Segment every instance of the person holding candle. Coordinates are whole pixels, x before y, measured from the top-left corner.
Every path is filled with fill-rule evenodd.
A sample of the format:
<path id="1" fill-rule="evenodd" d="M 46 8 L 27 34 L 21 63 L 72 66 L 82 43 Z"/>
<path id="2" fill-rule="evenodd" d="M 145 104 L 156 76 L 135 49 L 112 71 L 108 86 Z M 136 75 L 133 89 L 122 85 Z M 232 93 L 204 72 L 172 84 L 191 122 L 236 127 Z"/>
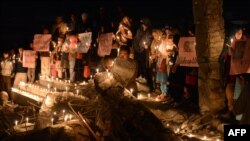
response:
<path id="1" fill-rule="evenodd" d="M 4 51 L 3 56 L 3 60 L 1 62 L 1 71 L 2 83 L 1 81 L 3 88 L 3 90 L 7 92 L 9 96 L 9 99 L 12 100 L 11 91 L 11 77 L 15 76 L 14 75 L 14 71 L 13 73 L 14 68 L 13 64 L 9 56 L 9 53 L 6 51 Z"/>
<path id="2" fill-rule="evenodd" d="M 19 87 L 18 86 L 21 81 L 23 82 L 27 82 L 27 68 L 22 66 L 23 54 L 23 48 L 20 47 L 18 50 L 19 52 L 20 53 L 16 55 L 15 72 L 15 78 L 13 86 L 15 87 Z"/>
<path id="3" fill-rule="evenodd" d="M 234 92 L 236 80 L 237 76 L 240 80 L 241 90 L 243 87 L 243 82 L 240 76 L 242 74 L 236 75 L 229 75 L 230 69 L 231 69 L 230 64 L 231 66 L 231 61 L 232 57 L 235 57 L 235 45 L 236 41 L 243 40 L 247 39 L 246 38 L 245 33 L 244 35 L 243 28 L 241 27 L 237 27 L 234 34 L 233 40 L 230 39 L 231 43 L 232 44 L 228 45 L 229 49 L 228 48 L 228 53 L 227 57 L 229 58 L 226 58 L 228 62 L 227 64 L 225 73 L 227 77 L 226 80 L 226 96 L 228 109 L 228 113 L 226 114 L 232 118 L 234 118 L 232 110 L 233 110 L 234 101 Z"/>
<path id="4" fill-rule="evenodd" d="M 149 62 L 149 51 L 150 53 L 149 46 L 150 46 L 153 39 L 152 34 L 151 23 L 149 19 L 147 18 L 142 18 L 140 21 L 140 26 L 137 31 L 134 38 L 133 42 L 132 47 L 134 51 L 134 57 L 137 62 L 138 66 L 138 72 L 137 77 L 139 77 L 138 80 L 142 82 L 147 82 L 148 87 L 149 86 L 151 92 L 153 89 L 153 83 L 152 78 L 150 73 Z"/>

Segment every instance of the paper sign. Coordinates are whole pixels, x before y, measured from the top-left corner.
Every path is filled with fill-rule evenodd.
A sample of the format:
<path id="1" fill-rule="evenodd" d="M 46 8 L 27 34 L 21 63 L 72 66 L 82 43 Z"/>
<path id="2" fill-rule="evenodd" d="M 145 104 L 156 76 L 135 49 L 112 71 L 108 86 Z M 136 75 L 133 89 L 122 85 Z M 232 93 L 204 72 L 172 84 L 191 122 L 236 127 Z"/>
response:
<path id="1" fill-rule="evenodd" d="M 23 67 L 31 68 L 35 68 L 36 60 L 36 52 L 34 51 L 28 50 L 24 50 L 23 53 L 23 64 L 22 62 Z"/>
<path id="2" fill-rule="evenodd" d="M 112 39 L 113 41 L 112 37 L 112 33 L 107 33 L 105 34 L 101 34 L 98 39 L 99 39 L 99 42 L 98 55 L 102 57 L 106 55 L 110 55 L 112 47 Z"/>
<path id="3" fill-rule="evenodd" d="M 78 34 L 78 39 L 79 37 L 80 42 L 78 46 L 77 52 L 80 53 L 87 53 L 90 47 L 91 43 L 92 32 L 88 32 L 86 33 L 82 33 Z"/>
<path id="4" fill-rule="evenodd" d="M 50 42 L 52 37 L 51 34 L 35 34 L 34 37 L 33 42 L 33 46 L 35 51 L 49 51 Z"/>
<path id="5" fill-rule="evenodd" d="M 178 47 L 179 49 L 179 54 L 180 66 L 194 67 L 198 67 L 199 66 L 197 60 L 195 45 L 195 37 L 181 37 L 179 41 Z"/>

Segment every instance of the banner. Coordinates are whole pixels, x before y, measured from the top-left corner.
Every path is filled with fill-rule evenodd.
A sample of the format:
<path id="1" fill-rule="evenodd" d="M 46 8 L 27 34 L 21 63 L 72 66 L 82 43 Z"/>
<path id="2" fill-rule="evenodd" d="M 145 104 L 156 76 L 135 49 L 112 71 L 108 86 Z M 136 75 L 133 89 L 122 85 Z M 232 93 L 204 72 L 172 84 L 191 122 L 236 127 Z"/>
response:
<path id="1" fill-rule="evenodd" d="M 195 45 L 195 37 L 181 37 L 178 44 L 179 52 L 179 56 L 180 66 L 194 67 L 198 67 L 199 66 L 197 60 Z"/>
<path id="2" fill-rule="evenodd" d="M 230 75 L 234 75 L 246 73 L 250 73 L 250 43 L 250 39 L 246 40 L 243 40 L 235 41 L 235 46 L 233 48 L 231 60 L 230 71 Z"/>
<path id="3" fill-rule="evenodd" d="M 112 37 L 112 33 L 107 33 L 105 34 L 101 34 L 98 39 L 99 39 L 98 55 L 102 57 L 106 55 L 110 55 L 112 47 L 112 42 L 113 38 Z"/>
<path id="4" fill-rule="evenodd" d="M 33 46 L 35 51 L 49 51 L 50 42 L 52 37 L 51 34 L 35 34 L 34 37 L 33 42 Z"/>
<path id="5" fill-rule="evenodd" d="M 24 50 L 23 53 L 23 62 L 22 63 L 23 67 L 31 68 L 35 68 L 36 62 L 36 52 L 34 51 L 28 50 Z"/>
<path id="6" fill-rule="evenodd" d="M 92 32 L 88 32 L 86 33 L 82 33 L 78 34 L 78 37 L 80 41 L 77 51 L 79 53 L 87 53 L 89 49 L 91 44 Z"/>

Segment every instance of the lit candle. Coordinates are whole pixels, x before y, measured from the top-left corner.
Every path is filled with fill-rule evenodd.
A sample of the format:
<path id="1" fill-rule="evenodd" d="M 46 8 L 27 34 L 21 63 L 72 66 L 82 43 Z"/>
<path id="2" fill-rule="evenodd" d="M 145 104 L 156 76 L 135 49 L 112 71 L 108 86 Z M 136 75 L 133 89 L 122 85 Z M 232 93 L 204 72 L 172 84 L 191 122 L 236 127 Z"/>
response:
<path id="1" fill-rule="evenodd" d="M 117 48 L 117 57 L 119 55 L 120 49 L 121 48 Z"/>
<path id="2" fill-rule="evenodd" d="M 64 108 L 62 111 L 63 113 L 63 118 L 65 113 L 65 112 Z"/>
<path id="3" fill-rule="evenodd" d="M 140 94 L 138 94 L 137 98 L 140 99 L 142 99 L 144 97 Z"/>
<path id="4" fill-rule="evenodd" d="M 76 93 L 77 91 L 77 96 L 79 94 L 79 90 L 77 88 Z"/>
<path id="5" fill-rule="evenodd" d="M 54 112 L 52 113 L 55 115 L 58 113 Z"/>
<path id="6" fill-rule="evenodd" d="M 151 96 L 150 92 L 148 95 L 148 98 L 152 97 Z"/>
<path id="7" fill-rule="evenodd" d="M 68 120 L 68 116 L 67 114 L 64 118 L 64 121 L 67 121 Z"/>
<path id="8" fill-rule="evenodd" d="M 166 126 L 169 127 L 169 123 L 168 122 Z"/>
<path id="9" fill-rule="evenodd" d="M 100 72 L 99 71 L 98 67 L 96 70 L 96 73 Z"/>
<path id="10" fill-rule="evenodd" d="M 230 39 L 231 45 L 233 41 L 233 38 Z"/>
<path id="11" fill-rule="evenodd" d="M 53 127 L 53 124 L 54 118 L 51 118 L 51 121 Z"/>
<path id="12" fill-rule="evenodd" d="M 94 76 L 90 75 L 90 79 L 92 79 L 92 77 Z"/>
<path id="13" fill-rule="evenodd" d="M 204 136 L 203 139 L 206 140 L 207 138 L 207 136 Z"/>
<path id="14" fill-rule="evenodd" d="M 18 122 L 19 121 L 15 120 L 15 126 L 17 126 Z"/>
<path id="15" fill-rule="evenodd" d="M 178 127 L 176 130 L 176 133 L 179 133 L 180 129 Z"/>
<path id="16" fill-rule="evenodd" d="M 145 47 L 146 43 L 146 42 L 144 41 L 143 43 Z"/>
<path id="17" fill-rule="evenodd" d="M 29 119 L 27 116 L 26 121 L 27 124 L 29 120 Z"/>
<path id="18" fill-rule="evenodd" d="M 133 89 L 131 87 L 130 92 L 132 95 L 133 93 Z"/>

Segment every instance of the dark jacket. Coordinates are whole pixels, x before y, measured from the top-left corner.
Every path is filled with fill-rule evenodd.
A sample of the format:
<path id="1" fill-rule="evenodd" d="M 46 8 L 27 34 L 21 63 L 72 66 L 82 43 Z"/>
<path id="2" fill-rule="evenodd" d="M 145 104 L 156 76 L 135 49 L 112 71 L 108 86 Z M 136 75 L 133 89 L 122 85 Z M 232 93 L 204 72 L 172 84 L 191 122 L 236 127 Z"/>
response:
<path id="1" fill-rule="evenodd" d="M 21 58 L 19 53 L 17 56 L 16 54 L 15 65 L 15 72 L 18 73 L 27 73 L 27 68 L 22 66 L 22 62 L 20 62 L 24 59 L 23 58 L 22 56 Z"/>

